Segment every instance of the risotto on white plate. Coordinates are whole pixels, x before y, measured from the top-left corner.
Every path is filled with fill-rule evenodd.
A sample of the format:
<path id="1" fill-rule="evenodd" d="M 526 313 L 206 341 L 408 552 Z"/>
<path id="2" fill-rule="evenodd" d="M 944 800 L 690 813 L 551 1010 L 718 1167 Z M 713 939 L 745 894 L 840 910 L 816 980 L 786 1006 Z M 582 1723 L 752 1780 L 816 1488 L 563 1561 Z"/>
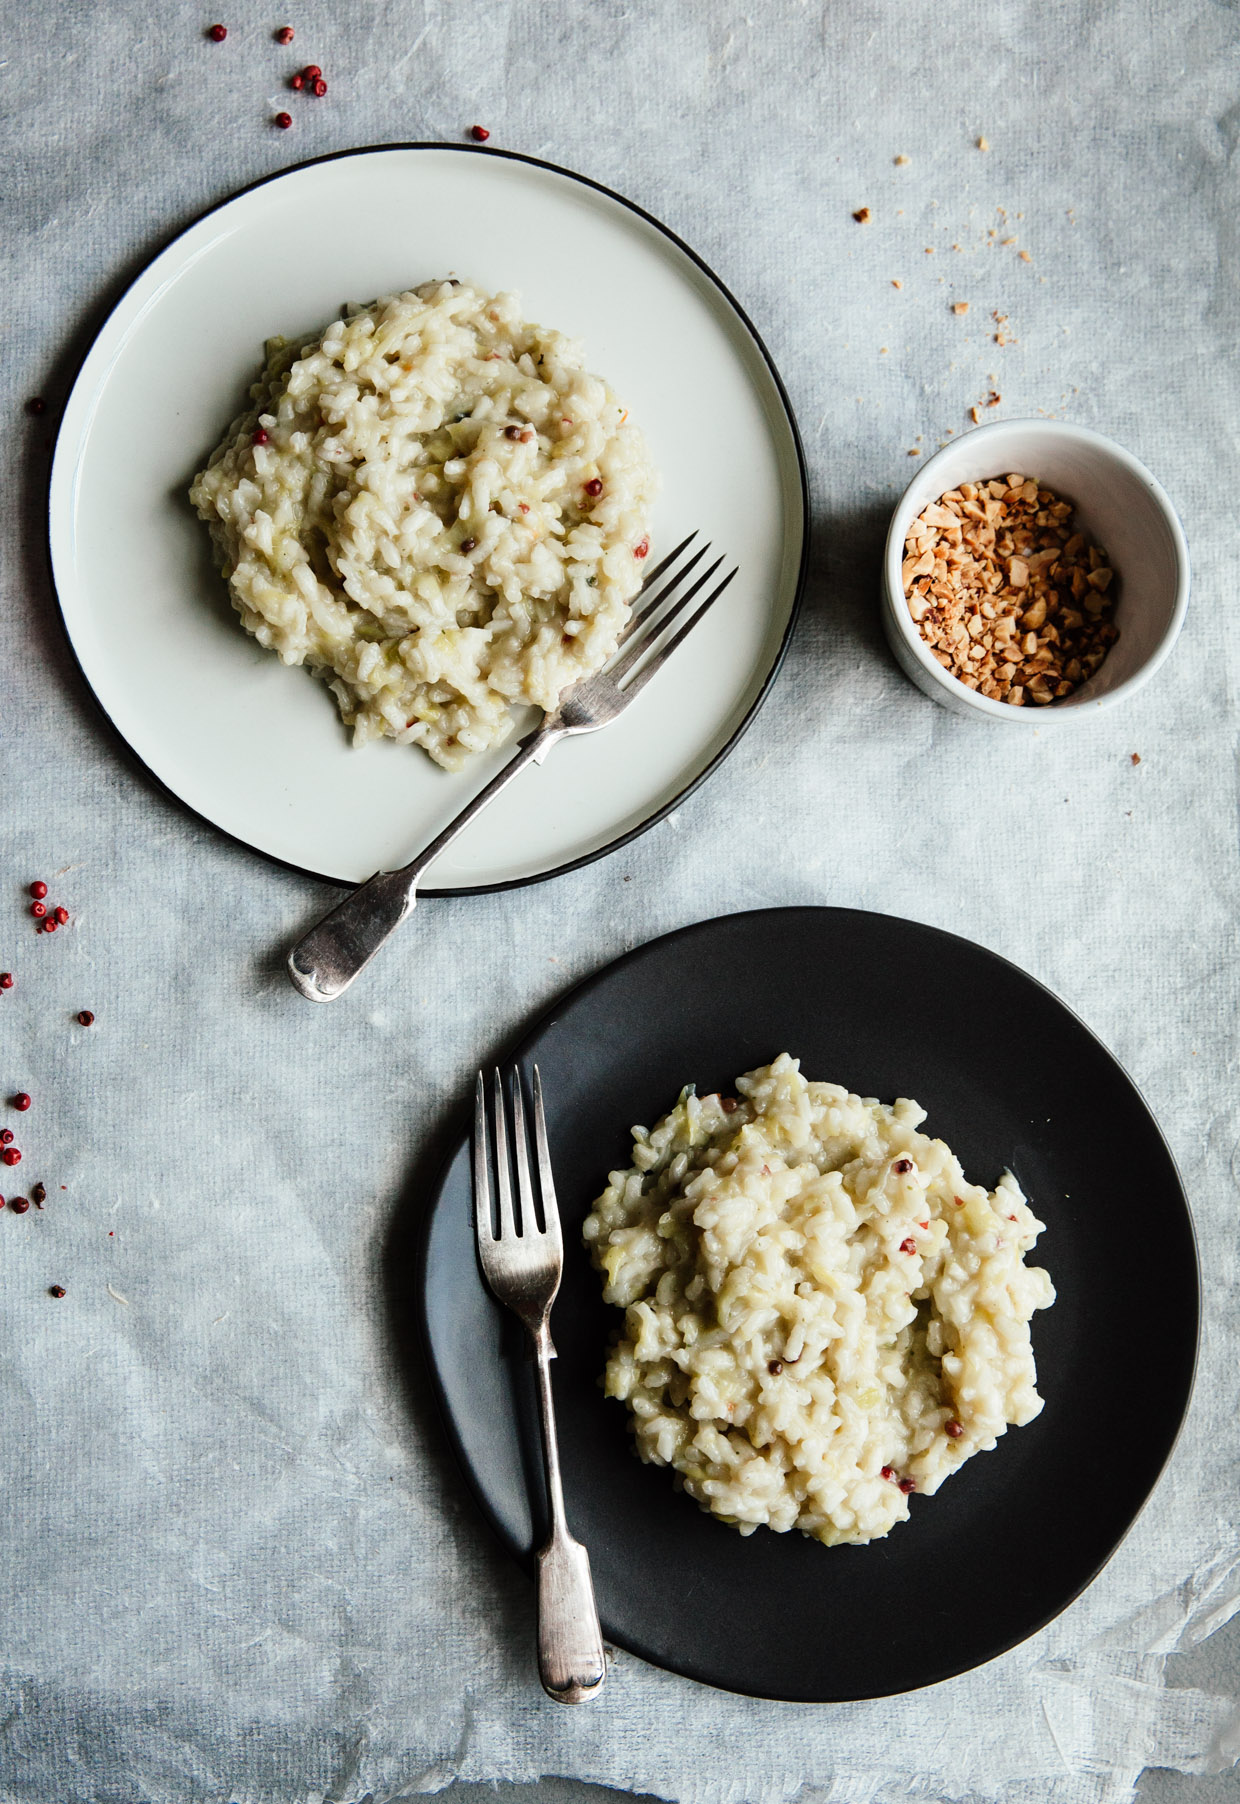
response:
<path id="1" fill-rule="evenodd" d="M 827 1544 L 871 1541 L 908 1517 L 910 1493 L 932 1494 L 965 1460 L 1041 1412 L 1029 1323 L 1056 1296 L 1046 1270 L 1023 1262 L 1042 1230 L 1010 1171 L 990 1191 L 967 1181 L 949 1146 L 918 1131 L 926 1112 L 910 1099 L 887 1105 L 802 1076 L 798 1061 L 784 1054 L 736 1081 L 737 1097 L 697 1096 L 691 1085 L 654 1129 L 634 1128 L 633 1165 L 614 1172 L 584 1225 L 584 1238 L 605 1281 L 604 1297 L 625 1310 L 624 1326 L 606 1365 L 605 1389 L 629 1406 L 640 1457 L 672 1468 L 699 1504 L 748 1534 L 762 1523 L 782 1532 L 795 1527 Z"/>
<path id="2" fill-rule="evenodd" d="M 514 703 L 552 708 L 565 686 L 602 666 L 617 644 L 646 567 L 656 478 L 641 434 L 604 381 L 586 371 L 579 343 L 522 319 L 519 298 L 444 279 L 353 309 L 305 342 L 270 341 L 268 363 L 242 414 L 190 488 L 191 501 L 211 529 L 235 607 L 249 633 L 289 664 L 305 664 L 325 676 L 357 744 L 383 736 L 419 746 L 450 770 L 509 734 Z"/>

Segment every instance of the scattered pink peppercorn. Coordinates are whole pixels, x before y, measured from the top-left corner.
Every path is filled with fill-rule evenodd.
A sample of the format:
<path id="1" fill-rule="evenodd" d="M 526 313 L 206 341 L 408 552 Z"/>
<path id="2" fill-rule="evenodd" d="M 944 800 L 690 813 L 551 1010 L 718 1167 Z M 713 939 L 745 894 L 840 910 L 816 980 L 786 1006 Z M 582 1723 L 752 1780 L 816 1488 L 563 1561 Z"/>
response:
<path id="1" fill-rule="evenodd" d="M 477 545 L 477 540 L 473 538 L 465 538 L 460 545 L 460 550 L 462 554 L 467 555 L 475 549 Z"/>
<path id="2" fill-rule="evenodd" d="M 290 128 L 293 122 L 292 117 L 287 111 L 281 111 L 275 115 L 274 122 L 279 129 L 286 130 Z M 260 441 L 256 438 L 256 442 L 266 442 L 268 435 L 264 432 Z"/>
<path id="3" fill-rule="evenodd" d="M 901 1158 L 894 1163 L 893 1169 L 896 1174 L 903 1175 L 912 1170 L 912 1163 L 911 1159 L 905 1158 Z"/>
<path id="4" fill-rule="evenodd" d="M 22 1214 L 28 1211 L 30 1206 L 29 1201 L 25 1196 L 16 1196 L 10 1199 L 9 1206 L 14 1213 Z"/>
<path id="5" fill-rule="evenodd" d="M 57 929 L 58 923 L 54 916 L 48 916 L 41 924 L 41 928 L 44 933 L 54 933 Z"/>
<path id="6" fill-rule="evenodd" d="M 36 1208 L 42 1209 L 47 1196 L 46 1187 L 42 1182 L 34 1184 L 31 1192 L 31 1196 Z"/>
<path id="7" fill-rule="evenodd" d="M 57 906 L 53 912 L 53 916 L 56 922 L 61 925 L 68 924 L 70 916 L 67 909 L 62 906 Z"/>
<path id="8" fill-rule="evenodd" d="M 523 514 L 527 514 L 530 510 L 529 505 L 523 502 L 519 502 L 518 505 L 519 511 Z"/>
<path id="9" fill-rule="evenodd" d="M 783 1362 L 778 1359 L 773 1359 L 768 1364 L 768 1371 L 773 1375 L 780 1375 L 783 1370 Z"/>
<path id="10" fill-rule="evenodd" d="M 326 95 L 327 91 L 327 82 L 322 76 L 318 76 L 313 80 L 312 87 L 312 91 L 315 96 L 320 98 Z"/>
<path id="11" fill-rule="evenodd" d="M 19 1149 L 11 1145 L 6 1145 L 0 1157 L 5 1165 L 14 1166 L 21 1162 L 22 1155 Z"/>
<path id="12" fill-rule="evenodd" d="M 603 486 L 602 479 L 595 478 L 588 481 L 584 484 L 584 492 L 591 497 L 596 497 L 602 494 Z"/>
<path id="13" fill-rule="evenodd" d="M 216 43 L 221 43 L 227 38 L 227 29 L 222 23 L 218 23 L 211 26 L 207 34 L 212 41 Z"/>
<path id="14" fill-rule="evenodd" d="M 888 1482 L 894 1482 L 896 1477 L 894 1469 L 888 1465 L 884 1465 L 881 1469 L 881 1477 Z"/>
<path id="15" fill-rule="evenodd" d="M 489 129 L 480 125 L 476 124 L 470 128 L 470 135 L 473 140 L 480 143 L 487 141 L 491 135 Z"/>
<path id="16" fill-rule="evenodd" d="M 252 436 L 252 442 L 256 445 L 266 445 L 269 441 L 269 435 L 265 428 L 260 426 L 254 432 Z"/>
<path id="17" fill-rule="evenodd" d="M 9 989 L 13 987 L 14 978 L 11 972 L 5 971 L 0 973 L 0 989 Z"/>
<path id="18" fill-rule="evenodd" d="M 730 1114 L 736 1111 L 739 1105 L 736 1099 L 731 1097 L 726 1097 L 721 1099 L 721 1107 L 726 1114 Z"/>
<path id="19" fill-rule="evenodd" d="M 54 1298 L 60 1299 L 66 1295 L 66 1291 L 64 1287 L 60 1285 L 53 1285 L 49 1287 L 49 1295 Z"/>
<path id="20" fill-rule="evenodd" d="M 310 64 L 305 66 L 302 72 L 303 77 L 308 83 L 322 75 L 322 71 L 319 65 Z"/>
<path id="21" fill-rule="evenodd" d="M 35 881 L 30 884 L 29 889 L 29 893 L 34 899 L 39 900 L 43 899 L 47 896 L 48 890 L 46 883 L 39 881 Z"/>
<path id="22" fill-rule="evenodd" d="M 903 1494 L 908 1495 L 916 1490 L 916 1485 L 915 1480 L 907 1477 L 898 1481 L 898 1487 Z"/>
<path id="23" fill-rule="evenodd" d="M 917 1251 L 915 1241 L 910 1237 L 902 1241 L 899 1246 L 899 1252 L 906 1254 L 913 1254 Z"/>
<path id="24" fill-rule="evenodd" d="M 13 1097 L 13 1106 L 20 1112 L 25 1112 L 31 1107 L 32 1099 L 28 1093 L 20 1092 Z"/>
<path id="25" fill-rule="evenodd" d="M 296 91 L 300 91 L 304 88 L 305 82 L 304 76 L 299 72 L 290 77 L 289 86 Z"/>
<path id="26" fill-rule="evenodd" d="M 25 405 L 26 412 L 32 416 L 42 415 L 46 410 L 46 402 L 42 397 L 37 396 L 29 398 Z"/>
<path id="27" fill-rule="evenodd" d="M 949 1419 L 945 1425 L 945 1431 L 948 1436 L 953 1439 L 960 1438 L 963 1433 L 963 1428 L 960 1422 L 955 1419 Z"/>
<path id="28" fill-rule="evenodd" d="M 952 1200 L 956 1207 L 963 1207 L 965 1206 L 963 1198 L 954 1195 Z"/>
<path id="29" fill-rule="evenodd" d="M 45 903 L 40 900 L 32 903 L 30 908 L 30 912 L 33 917 L 40 920 L 46 916 L 47 911 Z"/>
<path id="30" fill-rule="evenodd" d="M 95 1017 L 91 1011 L 83 1009 L 79 1011 L 76 1017 L 78 1023 L 84 1027 L 88 1027 L 94 1023 Z"/>
<path id="31" fill-rule="evenodd" d="M 275 32 L 275 41 L 282 45 L 287 45 L 293 41 L 295 35 L 294 28 L 286 24 Z"/>
<path id="32" fill-rule="evenodd" d="M 4 1129 L 0 1131 L 0 1146 L 7 1146 L 11 1144 L 14 1138 L 12 1130 Z"/>
<path id="33" fill-rule="evenodd" d="M 504 429 L 506 437 L 511 440 L 516 441 L 521 439 L 523 428 L 516 424 L 510 424 Z"/>
<path id="34" fill-rule="evenodd" d="M 643 559 L 649 554 L 649 541 L 648 537 L 644 537 L 634 549 L 634 558 Z"/>

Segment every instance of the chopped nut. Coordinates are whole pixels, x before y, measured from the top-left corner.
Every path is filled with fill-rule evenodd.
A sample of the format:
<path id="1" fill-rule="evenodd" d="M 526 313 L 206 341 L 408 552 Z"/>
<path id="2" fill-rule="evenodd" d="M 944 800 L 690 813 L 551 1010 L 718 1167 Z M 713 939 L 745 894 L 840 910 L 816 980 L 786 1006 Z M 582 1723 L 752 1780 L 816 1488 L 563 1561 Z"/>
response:
<path id="1" fill-rule="evenodd" d="M 1030 252 L 1026 249 L 1021 249 L 1018 254 L 1021 260 L 1027 263 L 1032 263 L 1032 258 Z"/>
<path id="2" fill-rule="evenodd" d="M 906 155 L 902 153 L 895 156 L 894 161 L 896 166 L 907 166 L 911 159 Z"/>
<path id="3" fill-rule="evenodd" d="M 928 504 L 907 531 L 902 576 L 906 603 L 923 639 L 937 663 L 968 688 L 1013 706 L 1043 706 L 1065 697 L 1095 673 L 1118 634 L 1112 618 L 1114 573 L 1103 550 L 1074 531 L 1073 508 L 1029 476 L 1013 472 L 978 483 L 964 482 Z"/>
<path id="4" fill-rule="evenodd" d="M 871 211 L 868 206 L 864 206 L 853 212 L 852 216 L 855 221 L 860 224 L 870 223 L 871 217 Z"/>
<path id="5" fill-rule="evenodd" d="M 985 152 L 989 151 L 990 147 L 988 140 L 983 136 L 979 136 L 976 141 L 976 146 L 979 151 Z"/>
<path id="6" fill-rule="evenodd" d="M 1135 766 L 1141 763 L 1141 757 L 1139 753 L 1134 752 L 1130 754 L 1131 763 Z"/>
<path id="7" fill-rule="evenodd" d="M 903 285 L 902 281 L 899 279 L 892 279 L 891 284 L 895 289 L 902 289 Z"/>
<path id="8" fill-rule="evenodd" d="M 969 309 L 969 303 L 965 301 L 953 303 L 952 308 L 952 312 L 958 316 L 962 316 L 968 313 Z"/>

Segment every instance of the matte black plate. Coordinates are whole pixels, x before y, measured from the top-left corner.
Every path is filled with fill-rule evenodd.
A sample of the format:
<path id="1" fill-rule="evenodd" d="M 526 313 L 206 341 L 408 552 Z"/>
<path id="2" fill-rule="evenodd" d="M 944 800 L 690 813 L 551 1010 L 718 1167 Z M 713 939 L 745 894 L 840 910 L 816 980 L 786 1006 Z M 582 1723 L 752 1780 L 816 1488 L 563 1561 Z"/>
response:
<path id="1" fill-rule="evenodd" d="M 801 908 L 758 911 L 699 923 L 620 958 L 571 992 L 523 1041 L 520 1060 L 541 1065 L 566 1246 L 565 1276 L 551 1325 L 560 1357 L 553 1369 L 569 1522 L 589 1548 L 605 1636 L 653 1663 L 731 1691 L 798 1701 L 849 1701 L 911 1690 L 971 1669 L 1028 1637 L 1070 1603 L 1112 1555 L 1154 1485 L 1175 1441 L 1190 1395 L 1198 1339 L 1199 1277 L 1191 1216 L 1169 1149 L 1134 1085 L 1100 1041 L 1049 991 L 997 955 L 927 926 L 850 910 Z M 580 1225 L 613 1166 L 629 1164 L 629 1124 L 653 1124 L 690 1080 L 706 1093 L 786 1049 L 808 1075 L 886 1100 L 912 1095 L 929 1111 L 926 1130 L 951 1144 L 972 1180 L 989 1185 L 1010 1165 L 1047 1229 L 1033 1256 L 1050 1270 L 1059 1300 L 1033 1324 L 1043 1414 L 973 1459 L 883 1541 L 828 1549 L 796 1533 L 740 1536 L 675 1489 L 670 1471 L 641 1464 L 632 1452 L 626 1410 L 598 1388 L 607 1343 L 621 1316 L 601 1303 L 600 1282 L 580 1243 Z M 422 1333 L 441 1408 L 467 1480 L 500 1539 L 527 1568 L 542 1531 L 532 1376 L 515 1322 L 492 1302 L 479 1277 L 472 1237 L 468 1142 L 463 1135 L 429 1202 L 422 1277 Z M 1150 1333 L 1149 1300 L 1157 1295 L 1158 1329 Z"/>

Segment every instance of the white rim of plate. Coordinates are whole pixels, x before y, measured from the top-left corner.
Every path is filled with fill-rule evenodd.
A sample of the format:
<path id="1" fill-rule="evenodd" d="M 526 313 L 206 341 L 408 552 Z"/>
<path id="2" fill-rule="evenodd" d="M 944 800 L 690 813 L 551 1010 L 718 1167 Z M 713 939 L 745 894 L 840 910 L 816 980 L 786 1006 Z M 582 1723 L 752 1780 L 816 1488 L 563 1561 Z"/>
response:
<path id="1" fill-rule="evenodd" d="M 592 178 L 544 159 L 499 147 L 417 140 L 349 147 L 300 161 L 247 184 L 204 210 L 170 236 L 145 262 L 108 310 L 73 372 L 53 444 L 45 521 L 45 546 L 52 590 L 65 639 L 85 687 L 113 737 L 146 779 L 180 808 L 231 842 L 276 866 L 344 889 L 357 886 L 254 844 L 179 795 L 131 744 L 96 690 L 76 646 L 57 582 L 55 539 L 58 510 L 71 519 L 75 479 L 72 457 L 78 442 L 67 444 L 65 430 L 75 396 L 109 327 L 156 265 L 208 219 L 254 192 L 311 168 L 350 158 L 396 152 L 443 152 L 515 162 L 564 179 L 606 198 L 653 228 L 707 278 L 754 344 L 773 384 L 796 460 L 801 508 L 801 545 L 791 603 L 782 638 L 754 698 L 723 745 L 683 787 L 639 822 L 603 845 L 542 871 L 485 883 L 449 887 L 419 886 L 419 896 L 429 898 L 489 894 L 526 887 L 582 868 L 625 847 L 675 811 L 730 755 L 764 704 L 784 662 L 801 608 L 808 576 L 811 545 L 809 481 L 803 443 L 788 393 L 769 349 L 747 313 L 715 271 L 677 233 L 636 202 Z"/>

